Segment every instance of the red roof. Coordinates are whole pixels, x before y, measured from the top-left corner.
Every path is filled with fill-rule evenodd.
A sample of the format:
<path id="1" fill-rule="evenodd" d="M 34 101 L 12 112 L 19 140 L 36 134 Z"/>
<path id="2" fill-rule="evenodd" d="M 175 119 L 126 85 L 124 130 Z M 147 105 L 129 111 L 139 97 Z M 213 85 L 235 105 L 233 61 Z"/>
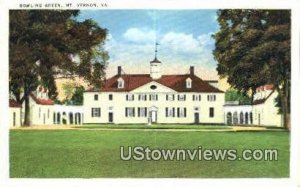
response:
<path id="1" fill-rule="evenodd" d="M 116 75 L 109 79 L 105 81 L 103 86 L 100 90 L 100 91 L 107 92 L 126 92 L 131 91 L 137 88 L 153 81 L 154 81 L 172 89 L 178 92 L 212 92 L 223 93 L 222 91 L 212 86 L 205 81 L 196 76 L 191 76 L 190 74 L 178 75 L 163 75 L 160 79 L 156 80 L 152 79 L 149 74 L 123 74 L 125 75 L 121 75 L 121 76 L 124 81 L 124 88 L 117 88 L 117 81 L 120 77 Z M 192 81 L 192 88 L 186 88 L 186 80 L 189 76 L 190 77 Z M 93 92 L 97 91 L 97 89 L 91 88 L 86 91 L 89 92 Z"/>
<path id="2" fill-rule="evenodd" d="M 54 102 L 50 99 L 40 99 L 35 96 L 36 95 L 31 94 L 30 95 L 34 101 L 38 104 L 43 105 L 54 105 Z"/>
<path id="3" fill-rule="evenodd" d="M 264 103 L 267 99 L 270 99 L 268 98 L 272 95 L 275 90 L 274 90 L 266 97 L 261 99 L 255 100 L 253 101 L 253 105 L 256 105 Z"/>
<path id="4" fill-rule="evenodd" d="M 10 99 L 9 102 L 9 107 L 19 108 L 23 107 L 21 106 L 23 105 L 18 102 L 12 99 Z"/>
<path id="5" fill-rule="evenodd" d="M 275 87 L 271 84 L 265 84 L 267 85 L 260 86 L 256 88 L 256 90 L 257 92 L 262 91 L 269 90 L 273 90 L 274 88 Z"/>

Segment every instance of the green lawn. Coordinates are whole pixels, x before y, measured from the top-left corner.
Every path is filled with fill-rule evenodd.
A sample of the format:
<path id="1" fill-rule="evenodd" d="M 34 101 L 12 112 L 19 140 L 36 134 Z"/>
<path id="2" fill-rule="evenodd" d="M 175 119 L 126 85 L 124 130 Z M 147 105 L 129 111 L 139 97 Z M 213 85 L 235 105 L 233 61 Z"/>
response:
<path id="1" fill-rule="evenodd" d="M 10 130 L 10 177 L 37 178 L 65 178 L 69 177 L 84 178 L 137 177 L 167 177 L 212 178 L 235 177 L 289 177 L 289 133 L 284 131 L 278 132 L 169 132 L 147 131 L 102 131 L 90 130 L 88 131 L 80 130 Z M 279 149 L 278 161 L 193 161 L 189 160 L 185 161 L 122 161 L 120 158 L 120 145 L 127 146 L 132 146 L 136 145 L 162 149 L 177 148 L 195 149 L 201 146 L 205 149 L 213 148 L 224 149 L 236 149 L 240 151 L 244 149 Z"/>

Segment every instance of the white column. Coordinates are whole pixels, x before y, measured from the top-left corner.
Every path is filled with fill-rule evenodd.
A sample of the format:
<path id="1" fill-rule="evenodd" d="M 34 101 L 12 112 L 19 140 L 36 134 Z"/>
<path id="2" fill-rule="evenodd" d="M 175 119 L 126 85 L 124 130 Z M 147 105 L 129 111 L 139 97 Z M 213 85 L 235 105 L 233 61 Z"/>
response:
<path id="1" fill-rule="evenodd" d="M 75 123 L 75 119 L 76 115 L 75 117 L 76 112 L 74 115 L 74 112 L 72 118 L 73 116 L 73 124 L 77 124 Z"/>
<path id="2" fill-rule="evenodd" d="M 66 124 L 66 125 L 69 124 L 69 116 L 67 112 L 65 112 L 66 116 L 65 114 Z"/>

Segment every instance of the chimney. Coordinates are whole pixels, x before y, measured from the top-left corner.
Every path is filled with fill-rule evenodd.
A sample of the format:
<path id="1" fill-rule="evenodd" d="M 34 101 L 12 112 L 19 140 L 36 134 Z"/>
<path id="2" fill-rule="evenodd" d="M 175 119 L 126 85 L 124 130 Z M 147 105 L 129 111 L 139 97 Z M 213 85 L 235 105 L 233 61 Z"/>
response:
<path id="1" fill-rule="evenodd" d="M 194 66 L 190 66 L 190 75 L 193 76 L 194 76 Z"/>
<path id="2" fill-rule="evenodd" d="M 118 66 L 117 73 L 117 74 L 120 78 L 122 70 L 121 66 Z"/>

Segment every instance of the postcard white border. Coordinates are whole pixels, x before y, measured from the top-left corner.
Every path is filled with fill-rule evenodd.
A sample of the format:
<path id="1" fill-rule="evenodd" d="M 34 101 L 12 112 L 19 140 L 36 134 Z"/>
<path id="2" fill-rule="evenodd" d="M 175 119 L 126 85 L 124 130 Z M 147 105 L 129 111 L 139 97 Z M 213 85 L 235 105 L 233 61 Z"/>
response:
<path id="1" fill-rule="evenodd" d="M 0 52 L 1 56 L 0 69 L 1 86 L 0 93 L 0 115 L 1 113 L 0 122 L 0 186 L 11 186 L 34 187 L 47 186 L 51 187 L 68 186 L 76 187 L 83 186 L 121 186 L 125 187 L 130 186 L 197 186 L 211 186 L 215 187 L 220 186 L 228 186 L 232 187 L 237 186 L 263 186 L 267 187 L 284 186 L 300 186 L 300 125 L 300 103 L 299 98 L 300 68 L 299 64 L 300 48 L 299 49 L 300 37 L 299 27 L 300 23 L 300 1 L 294 0 L 225 0 L 161 0 L 157 1 L 141 0 L 94 0 L 82 1 L 75 0 L 65 1 L 57 1 L 49 0 L 45 1 L 27 0 L 12 0 L 10 1 L 0 1 L 0 21 L 1 25 L 0 34 Z M 102 2 L 108 4 L 108 8 L 101 9 L 208 9 L 231 8 L 251 8 L 274 9 L 292 9 L 292 90 L 291 121 L 292 125 L 291 136 L 291 147 L 290 178 L 278 179 L 9 179 L 9 172 L 8 134 L 9 119 L 5 116 L 9 116 L 8 105 L 8 9 L 19 9 L 19 3 L 57 3 L 70 2 L 74 3 L 85 2 Z M 93 8 L 84 8 L 88 10 Z"/>

